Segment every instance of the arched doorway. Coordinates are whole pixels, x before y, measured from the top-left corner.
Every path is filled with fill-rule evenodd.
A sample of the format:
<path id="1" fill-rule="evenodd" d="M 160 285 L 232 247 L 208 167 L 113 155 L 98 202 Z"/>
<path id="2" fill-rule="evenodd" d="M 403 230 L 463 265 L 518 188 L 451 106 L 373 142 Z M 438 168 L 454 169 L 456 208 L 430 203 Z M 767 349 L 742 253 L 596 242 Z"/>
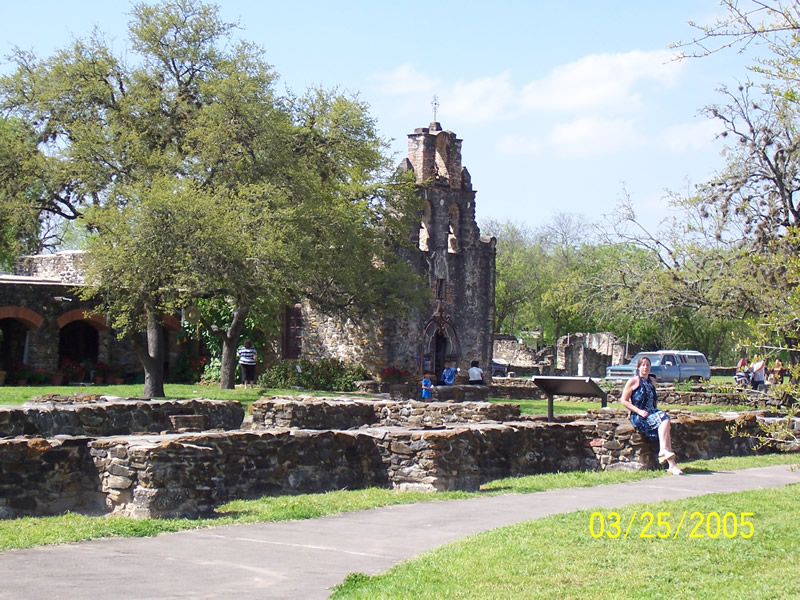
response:
<path id="1" fill-rule="evenodd" d="M 425 324 L 422 334 L 422 346 L 420 350 L 420 366 L 423 372 L 429 372 L 438 378 L 444 367 L 444 362 L 449 361 L 455 365 L 458 365 L 461 352 L 459 339 L 454 326 L 449 317 L 443 314 L 437 314 Z"/>
<path id="2" fill-rule="evenodd" d="M 66 359 L 80 363 L 88 360 L 93 363 L 97 361 L 99 352 L 99 335 L 97 329 L 87 321 L 73 321 L 61 328 L 59 334 L 59 364 Z"/>
<path id="3" fill-rule="evenodd" d="M 13 365 L 26 363 L 27 359 L 28 331 L 28 327 L 22 322 L 13 318 L 0 319 L 0 370 L 8 371 Z"/>

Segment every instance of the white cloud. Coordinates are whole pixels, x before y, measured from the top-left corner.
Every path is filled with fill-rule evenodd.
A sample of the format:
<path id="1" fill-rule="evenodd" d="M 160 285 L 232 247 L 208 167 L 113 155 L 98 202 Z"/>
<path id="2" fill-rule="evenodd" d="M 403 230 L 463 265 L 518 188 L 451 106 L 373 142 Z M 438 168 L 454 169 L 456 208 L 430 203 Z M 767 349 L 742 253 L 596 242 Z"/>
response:
<path id="1" fill-rule="evenodd" d="M 637 108 L 641 100 L 641 92 L 637 91 L 636 87 L 648 81 L 667 88 L 675 85 L 684 63 L 672 61 L 673 52 L 661 51 L 633 51 L 625 53 L 588 55 L 572 63 L 555 67 L 548 76 L 525 85 L 521 94 L 522 105 L 528 109 L 539 110 L 581 111 L 601 109 L 622 112 Z"/>
<path id="2" fill-rule="evenodd" d="M 413 65 L 406 63 L 400 65 L 392 71 L 375 75 L 371 78 L 378 82 L 380 91 L 390 95 L 399 95 L 423 93 L 433 93 L 440 84 L 438 79 L 416 70 Z"/>
<path id="3" fill-rule="evenodd" d="M 680 152 L 690 150 L 699 150 L 713 145 L 716 137 L 722 129 L 718 122 L 710 119 L 706 119 L 696 122 L 679 124 L 668 128 L 660 135 L 662 143 L 667 150 L 674 152 Z"/>
<path id="4" fill-rule="evenodd" d="M 441 114 L 447 116 L 448 120 L 452 118 L 467 122 L 478 122 L 496 119 L 503 113 L 512 110 L 517 104 L 516 93 L 510 81 L 510 76 L 508 72 L 492 77 L 484 78 L 466 82 L 457 82 L 451 89 L 441 92 Z"/>
<path id="5" fill-rule="evenodd" d="M 510 155 L 536 155 L 551 151 L 563 158 L 583 158 L 608 155 L 614 152 L 643 146 L 647 139 L 636 131 L 636 122 L 625 119 L 604 119 L 587 117 L 554 125 L 544 137 L 516 135 L 501 136 L 494 145 L 497 152 Z"/>
<path id="6" fill-rule="evenodd" d="M 626 119 L 604 119 L 587 117 L 554 126 L 548 136 L 547 142 L 561 157 L 582 157 L 607 155 L 618 150 L 640 146 L 644 143 L 644 139 L 636 130 L 634 121 Z"/>

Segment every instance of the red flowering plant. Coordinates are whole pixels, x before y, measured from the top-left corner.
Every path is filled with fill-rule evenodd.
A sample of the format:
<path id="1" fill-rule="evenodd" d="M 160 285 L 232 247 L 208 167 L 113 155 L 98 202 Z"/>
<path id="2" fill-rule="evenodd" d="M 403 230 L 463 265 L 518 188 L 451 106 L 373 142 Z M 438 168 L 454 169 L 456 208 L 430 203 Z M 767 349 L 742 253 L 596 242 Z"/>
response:
<path id="1" fill-rule="evenodd" d="M 410 374 L 410 372 L 406 369 L 399 369 L 392 366 L 382 368 L 380 375 L 382 381 L 390 383 L 400 383 L 406 381 Z"/>
<path id="2" fill-rule="evenodd" d="M 36 385 L 42 385 L 50 382 L 52 376 L 47 371 L 41 368 L 34 368 L 31 372 L 27 379 L 29 383 Z"/>
<path id="3" fill-rule="evenodd" d="M 82 382 L 86 374 L 86 371 L 84 367 L 80 362 L 66 358 L 61 360 L 60 370 L 68 382 Z"/>
<path id="4" fill-rule="evenodd" d="M 111 367 L 107 364 L 101 361 L 95 361 L 92 366 L 94 373 L 95 377 L 100 377 L 107 378 L 111 373 Z"/>
<path id="5" fill-rule="evenodd" d="M 14 363 L 9 370 L 7 376 L 10 381 L 23 381 L 28 382 L 33 374 L 33 369 L 29 365 L 22 363 Z"/>
<path id="6" fill-rule="evenodd" d="M 172 382 L 189 383 L 194 383 L 200 381 L 205 371 L 206 366 L 208 363 L 208 358 L 204 357 L 191 357 L 186 354 L 182 354 L 176 359 L 175 364 L 170 373 L 170 379 Z"/>

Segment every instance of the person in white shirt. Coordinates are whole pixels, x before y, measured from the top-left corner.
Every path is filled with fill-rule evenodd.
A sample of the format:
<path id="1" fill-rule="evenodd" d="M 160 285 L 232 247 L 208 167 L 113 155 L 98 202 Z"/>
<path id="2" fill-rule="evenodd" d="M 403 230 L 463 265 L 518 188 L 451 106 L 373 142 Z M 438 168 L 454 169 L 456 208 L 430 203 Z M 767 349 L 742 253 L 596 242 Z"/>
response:
<path id="1" fill-rule="evenodd" d="M 244 341 L 243 346 L 238 349 L 237 354 L 241 371 L 242 382 L 246 390 L 248 384 L 253 385 L 255 382 L 255 370 L 257 353 L 250 340 L 248 339 Z"/>
<path id="2" fill-rule="evenodd" d="M 476 360 L 471 362 L 471 366 L 468 373 L 469 384 L 478 385 L 482 385 L 485 383 L 483 379 L 484 374 L 483 370 L 479 366 L 479 361 Z"/>

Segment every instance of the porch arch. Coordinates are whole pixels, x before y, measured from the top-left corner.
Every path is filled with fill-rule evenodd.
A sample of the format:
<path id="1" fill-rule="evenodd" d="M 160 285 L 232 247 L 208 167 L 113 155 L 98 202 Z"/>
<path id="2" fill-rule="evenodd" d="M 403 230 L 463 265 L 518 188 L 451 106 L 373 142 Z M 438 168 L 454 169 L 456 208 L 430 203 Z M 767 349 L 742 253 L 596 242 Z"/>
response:
<path id="1" fill-rule="evenodd" d="M 0 307 L 0 320 L 9 318 L 17 320 L 23 323 L 26 327 L 31 328 L 38 329 L 41 325 L 43 321 L 43 317 L 33 310 L 20 306 L 7 305 Z"/>
<path id="2" fill-rule="evenodd" d="M 62 329 L 67 325 L 76 321 L 86 321 L 99 331 L 103 331 L 109 329 L 106 318 L 96 313 L 91 313 L 87 308 L 77 308 L 64 313 L 57 318 L 58 327 Z"/>

